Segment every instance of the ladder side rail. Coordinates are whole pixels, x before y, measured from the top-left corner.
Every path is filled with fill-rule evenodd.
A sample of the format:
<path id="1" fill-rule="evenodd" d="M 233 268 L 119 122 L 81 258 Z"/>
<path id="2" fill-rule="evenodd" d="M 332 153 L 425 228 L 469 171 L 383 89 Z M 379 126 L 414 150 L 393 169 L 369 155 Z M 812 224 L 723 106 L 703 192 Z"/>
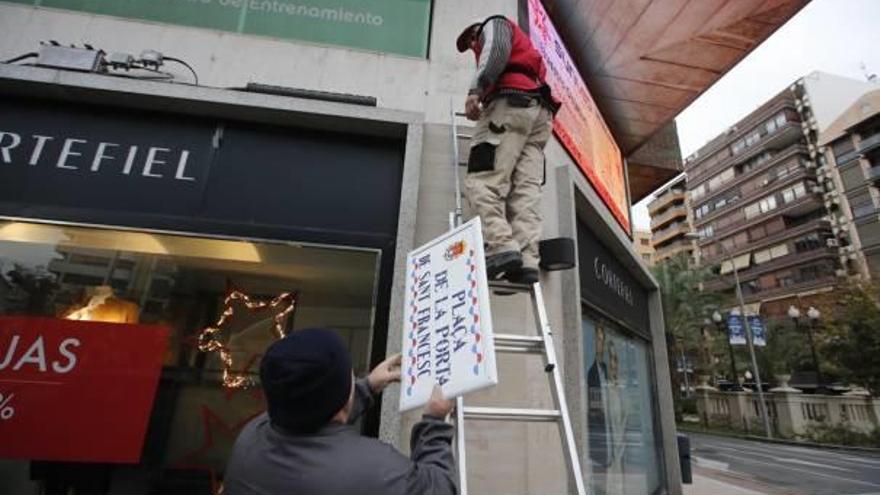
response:
<path id="1" fill-rule="evenodd" d="M 461 225 L 463 213 L 461 194 L 461 189 L 459 173 L 459 155 L 458 132 L 458 128 L 453 104 L 450 98 L 450 108 L 452 147 L 453 154 L 452 159 L 452 163 L 454 175 L 455 206 L 454 219 L 454 227 Z"/>
<path id="2" fill-rule="evenodd" d="M 534 283 L 532 297 L 535 319 L 545 343 L 545 353 L 547 369 L 552 375 L 551 391 L 553 395 L 553 399 L 561 414 L 560 428 L 562 431 L 564 456 L 566 457 L 569 474 L 569 480 L 574 482 L 577 495 L 587 495 L 583 479 L 580 461 L 563 386 L 560 369 L 556 356 L 552 333 L 549 323 L 540 283 Z"/>
<path id="3" fill-rule="evenodd" d="M 465 425 L 465 409 L 463 397 L 459 396 L 456 400 L 455 418 L 456 428 L 455 434 L 457 455 L 456 454 L 459 480 L 459 495 L 468 495 L 467 481 L 466 456 Z"/>

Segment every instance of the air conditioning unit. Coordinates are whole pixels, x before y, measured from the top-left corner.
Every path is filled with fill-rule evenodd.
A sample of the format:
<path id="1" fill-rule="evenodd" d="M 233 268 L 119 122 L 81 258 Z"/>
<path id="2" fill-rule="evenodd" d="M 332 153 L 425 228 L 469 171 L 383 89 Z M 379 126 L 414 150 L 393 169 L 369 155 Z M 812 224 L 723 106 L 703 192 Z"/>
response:
<path id="1" fill-rule="evenodd" d="M 815 194 L 821 194 L 825 192 L 823 188 L 819 185 L 815 185 L 811 187 L 810 191 Z M 830 193 L 826 193 L 825 197 L 827 198 Z"/>
<path id="2" fill-rule="evenodd" d="M 815 169 L 817 166 L 816 162 L 812 160 L 809 160 L 804 163 L 804 167 L 808 169 Z"/>
<path id="3" fill-rule="evenodd" d="M 846 277 L 847 275 L 847 271 L 844 269 L 837 269 L 835 272 L 836 276 L 839 277 Z"/>
<path id="4" fill-rule="evenodd" d="M 841 230 L 838 226 L 834 225 L 833 227 L 832 225 L 832 231 L 834 235 L 838 235 L 839 234 Z"/>
<path id="5" fill-rule="evenodd" d="M 840 244 L 837 238 L 828 238 L 827 240 L 826 238 L 826 243 L 827 247 L 831 248 L 832 247 L 838 247 Z"/>

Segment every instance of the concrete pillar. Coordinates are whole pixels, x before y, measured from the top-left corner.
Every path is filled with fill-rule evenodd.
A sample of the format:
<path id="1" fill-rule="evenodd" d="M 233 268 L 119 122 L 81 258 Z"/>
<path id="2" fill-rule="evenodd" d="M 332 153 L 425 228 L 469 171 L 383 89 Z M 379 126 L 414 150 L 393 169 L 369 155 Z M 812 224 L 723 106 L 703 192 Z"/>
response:
<path id="1" fill-rule="evenodd" d="M 696 405 L 698 414 L 700 418 L 701 424 L 705 427 L 709 427 L 710 413 L 711 412 L 710 405 L 710 392 L 714 389 L 708 388 L 703 389 L 699 387 L 697 389 Z"/>
<path id="2" fill-rule="evenodd" d="M 828 418 L 825 420 L 831 425 L 837 425 L 844 424 L 844 419 L 841 412 L 841 404 L 845 403 L 844 401 L 838 400 L 834 396 L 822 395 L 816 395 L 815 397 L 819 398 L 826 405 L 828 413 Z"/>
<path id="3" fill-rule="evenodd" d="M 777 416 L 776 426 L 778 435 L 788 438 L 793 438 L 796 433 L 796 425 L 799 424 L 799 419 L 802 415 L 799 401 L 797 401 L 799 390 L 791 389 L 793 390 L 776 391 L 772 391 L 767 396 L 775 405 Z"/>
<path id="4" fill-rule="evenodd" d="M 871 417 L 872 422 L 875 428 L 880 428 L 880 399 L 876 398 L 871 398 L 873 399 L 869 399 L 869 413 Z"/>
<path id="5" fill-rule="evenodd" d="M 731 428 L 741 428 L 748 432 L 750 431 L 748 419 L 750 415 L 751 401 L 751 394 L 748 392 L 732 392 L 727 394 L 730 413 Z"/>

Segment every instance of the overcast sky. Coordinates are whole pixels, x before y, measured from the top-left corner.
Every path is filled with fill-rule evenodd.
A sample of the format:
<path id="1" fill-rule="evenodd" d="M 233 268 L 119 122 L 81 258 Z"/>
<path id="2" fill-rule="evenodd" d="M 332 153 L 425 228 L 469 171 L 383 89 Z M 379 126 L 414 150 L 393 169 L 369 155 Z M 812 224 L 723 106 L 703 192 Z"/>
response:
<path id="1" fill-rule="evenodd" d="M 682 156 L 686 157 L 796 80 L 809 73 L 818 70 L 865 81 L 865 72 L 880 75 L 880 0 L 813 0 L 804 8 L 681 113 L 677 119 Z M 648 230 L 651 222 L 646 207 L 652 195 L 633 207 L 634 228 Z"/>

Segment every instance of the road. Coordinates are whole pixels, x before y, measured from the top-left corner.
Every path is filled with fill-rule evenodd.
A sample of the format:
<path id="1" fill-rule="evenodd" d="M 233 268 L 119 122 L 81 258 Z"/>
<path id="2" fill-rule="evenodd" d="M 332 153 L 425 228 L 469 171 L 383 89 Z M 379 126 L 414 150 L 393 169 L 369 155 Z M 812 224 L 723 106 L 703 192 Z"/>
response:
<path id="1" fill-rule="evenodd" d="M 796 495 L 880 495 L 880 455 L 851 451 L 812 448 L 761 442 L 691 433 L 686 434 L 691 438 L 693 463 L 703 472 L 714 472 L 747 480 L 753 480 L 758 483 L 775 488 L 774 492 Z"/>

